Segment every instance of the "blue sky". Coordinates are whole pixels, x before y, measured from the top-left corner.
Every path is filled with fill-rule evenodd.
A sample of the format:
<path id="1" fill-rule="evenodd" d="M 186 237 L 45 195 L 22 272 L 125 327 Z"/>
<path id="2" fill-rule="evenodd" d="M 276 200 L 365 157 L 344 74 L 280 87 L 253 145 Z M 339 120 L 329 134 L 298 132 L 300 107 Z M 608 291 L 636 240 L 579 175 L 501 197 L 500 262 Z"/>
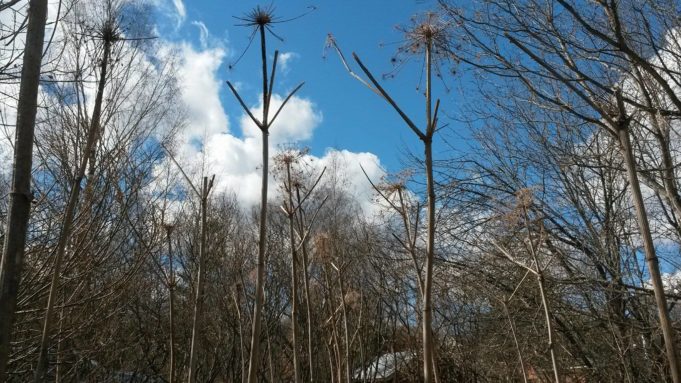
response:
<path id="1" fill-rule="evenodd" d="M 230 70 L 229 66 L 247 45 L 250 28 L 235 26 L 240 22 L 232 16 L 240 16 L 258 5 L 273 5 L 277 16 L 288 18 L 305 13 L 310 5 L 316 6 L 317 10 L 295 21 L 275 25 L 275 32 L 286 39 L 283 43 L 269 36 L 269 50 L 277 49 L 290 55 L 285 70 L 280 72 L 276 86 L 281 93 L 292 88 L 300 81 L 306 81 L 300 96 L 311 101 L 322 118 L 309 140 L 303 142 L 318 156 L 322 156 L 327 148 L 345 149 L 354 152 L 370 152 L 376 155 L 385 169 L 392 172 L 400 169 L 405 149 L 409 148 L 420 153 L 419 141 L 387 104 L 348 75 L 335 52 L 328 49 L 324 59 L 324 47 L 327 34 L 332 32 L 348 57 L 352 51 L 357 52 L 368 66 L 378 75 L 389 72 L 392 67 L 390 61 L 402 37 L 396 26 L 408 25 L 413 15 L 432 9 L 437 5 L 435 1 L 402 0 L 396 1 L 379 0 L 307 1 L 290 0 L 268 2 L 199 0 L 195 1 L 164 0 L 162 15 L 159 19 L 162 38 L 174 41 L 189 41 L 197 50 L 216 44 L 224 46 L 226 54 L 216 74 L 222 85 L 219 92 L 222 105 L 233 126 L 242 111 L 224 83 L 225 79 L 240 84 L 240 90 L 247 102 L 255 104 L 259 93 L 260 71 L 257 41 L 234 68 Z M 417 123 L 424 120 L 423 97 L 416 89 L 421 68 L 418 60 L 414 60 L 414 64 L 406 66 L 395 78 L 384 81 L 386 87 Z M 443 110 L 454 114 L 458 91 L 454 90 L 448 93 L 439 92 L 443 99 Z M 201 37 L 203 25 L 210 37 Z M 239 136 L 238 129 L 232 128 L 233 134 Z"/>

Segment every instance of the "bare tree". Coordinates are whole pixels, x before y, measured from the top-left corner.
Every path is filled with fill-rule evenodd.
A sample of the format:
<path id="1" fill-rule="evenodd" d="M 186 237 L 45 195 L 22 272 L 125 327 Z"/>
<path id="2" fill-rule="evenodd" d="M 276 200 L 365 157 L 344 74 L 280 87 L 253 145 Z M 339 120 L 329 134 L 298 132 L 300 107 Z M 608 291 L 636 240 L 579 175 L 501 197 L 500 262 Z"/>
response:
<path id="1" fill-rule="evenodd" d="M 539 294 L 544 312 L 544 320 L 546 325 L 548 349 L 550 354 L 553 373 L 553 378 L 556 383 L 560 383 L 560 374 L 556 354 L 556 345 L 554 339 L 554 334 L 551 310 L 549 306 L 545 284 L 545 270 L 549 266 L 550 260 L 542 265 L 539 256 L 545 239 L 545 235 L 541 219 L 531 219 L 528 212 L 532 203 L 532 195 L 530 190 L 526 189 L 518 192 L 518 204 L 517 209 L 526 232 L 525 242 L 527 247 L 527 252 L 530 256 L 531 266 L 529 266 L 514 257 L 512 253 L 505 247 L 495 242 L 492 243 L 496 248 L 506 259 L 530 273 L 536 277 L 539 290 Z M 536 230 L 533 226 L 539 226 L 538 233 L 532 232 Z M 507 310 L 505 301 L 504 303 L 505 310 Z M 512 326 L 512 331 L 515 331 Z"/>
<path id="2" fill-rule="evenodd" d="M 314 376 L 314 368 L 311 341 L 311 312 L 309 298 L 309 276 L 307 271 L 308 265 L 306 245 L 311 228 L 317 213 L 325 201 L 323 200 L 308 224 L 305 219 L 303 203 L 310 197 L 324 174 L 325 167 L 311 185 L 304 185 L 304 171 L 300 169 L 307 153 L 305 149 L 286 149 L 275 157 L 275 175 L 282 178 L 282 190 L 285 196 L 284 202 L 281 207 L 287 217 L 289 226 L 289 235 L 291 258 L 291 322 L 294 374 L 295 383 L 301 381 L 300 363 L 298 358 L 298 329 L 299 315 L 297 311 L 299 300 L 299 266 L 302 265 L 303 271 L 308 336 L 308 347 L 309 369 L 310 376 Z M 303 253 L 302 264 L 298 254 Z M 302 195 L 300 189 L 304 189 Z"/>
<path id="3" fill-rule="evenodd" d="M 53 314 L 62 263 L 72 228 L 72 224 L 78 203 L 81 190 L 81 184 L 86 172 L 89 159 L 94 158 L 90 155 L 83 155 L 75 173 L 75 177 L 70 186 L 69 199 L 64 212 L 64 216 L 57 246 L 52 274 L 52 278 L 46 311 L 38 361 L 35 373 L 35 382 L 44 381 L 48 366 L 48 354 L 49 340 L 53 323 Z M 95 150 L 99 133 L 103 99 L 112 46 L 120 37 L 116 21 L 116 10 L 111 8 L 113 4 L 109 3 L 108 14 L 102 24 L 99 36 L 104 45 L 96 97 L 90 125 L 87 135 L 84 152 L 91 153 Z"/>
<path id="4" fill-rule="evenodd" d="M 500 0 L 484 2 L 484 12 L 470 14 L 465 10 L 442 2 L 461 28 L 459 38 L 464 42 L 457 53 L 461 59 L 481 70 L 514 80 L 528 91 L 533 100 L 529 100 L 543 110 L 570 115 L 585 124 L 603 130 L 617 142 L 631 189 L 631 194 L 654 294 L 672 380 L 676 383 L 681 382 L 681 368 L 673 329 L 661 276 L 658 256 L 653 241 L 649 219 L 641 192 L 636 159 L 631 141 L 633 114 L 640 112 L 678 116 L 681 103 L 671 84 L 677 82 L 677 76 L 660 53 L 666 52 L 673 57 L 678 56 L 677 43 L 665 48 L 661 41 L 664 37 L 658 27 L 672 28 L 676 21 L 665 16 L 677 7 L 669 1 L 652 8 L 640 7 L 633 2 L 598 1 L 583 7 L 567 0 L 550 1 L 539 6 L 534 0 L 520 6 L 516 2 Z M 653 80 L 667 101 L 664 106 L 658 105 L 651 111 L 649 103 L 624 87 L 633 80 L 635 88 L 646 87 L 645 83 L 636 83 L 643 72 Z M 674 204 L 673 185 L 667 183 L 663 197 Z M 657 27 L 653 28 L 650 20 L 656 20 Z M 503 46 L 499 44 L 502 37 L 505 41 Z"/>

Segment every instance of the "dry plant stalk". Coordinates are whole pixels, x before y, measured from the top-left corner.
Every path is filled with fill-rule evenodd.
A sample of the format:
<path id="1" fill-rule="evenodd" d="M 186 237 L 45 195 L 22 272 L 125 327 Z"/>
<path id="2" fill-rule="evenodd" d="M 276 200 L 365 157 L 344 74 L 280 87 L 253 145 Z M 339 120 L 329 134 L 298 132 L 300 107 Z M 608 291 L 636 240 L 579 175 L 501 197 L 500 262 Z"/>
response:
<path id="1" fill-rule="evenodd" d="M 255 302 L 254 307 L 248 375 L 247 383 L 255 383 L 260 365 L 260 339 L 262 314 L 264 303 L 265 262 L 267 233 L 267 206 L 269 163 L 269 130 L 284 107 L 297 91 L 302 87 L 304 83 L 300 84 L 291 91 L 274 114 L 270 115 L 270 106 L 278 56 L 278 51 L 275 51 L 271 72 L 268 74 L 268 66 L 266 40 L 267 31 L 278 37 L 272 30 L 272 25 L 283 21 L 279 20 L 274 16 L 272 7 L 266 8 L 257 7 L 243 17 L 237 18 L 245 23 L 240 25 L 254 28 L 251 39 L 259 32 L 262 73 L 262 118 L 258 119 L 245 103 L 231 82 L 227 82 L 229 87 L 246 113 L 260 130 L 262 134 L 262 176 L 259 227 L 259 234 Z"/>
<path id="2" fill-rule="evenodd" d="M 427 206 L 427 231 L 425 265 L 425 272 L 420 283 L 423 306 L 422 308 L 423 370 L 424 382 L 431 383 L 437 380 L 437 368 L 434 354 L 435 350 L 432 329 L 432 296 L 435 235 L 435 208 L 436 203 L 432 145 L 434 135 L 437 129 L 438 120 L 439 100 L 435 101 L 434 108 L 432 94 L 432 80 L 433 72 L 439 70 L 435 60 L 449 60 L 452 56 L 450 46 L 449 23 L 441 19 L 435 13 L 429 13 L 421 20 L 417 20 L 413 27 L 404 30 L 406 41 L 404 45 L 400 48 L 399 53 L 411 55 L 423 55 L 425 71 L 425 128 L 421 129 L 413 122 L 376 79 L 372 73 L 363 63 L 357 54 L 353 53 L 353 58 L 368 80 L 355 73 L 345 59 L 333 36 L 329 35 L 327 44 L 337 52 L 344 66 L 352 76 L 386 101 L 398 114 L 410 129 L 423 143 L 426 180 Z M 416 272 L 420 274 L 418 268 Z"/>

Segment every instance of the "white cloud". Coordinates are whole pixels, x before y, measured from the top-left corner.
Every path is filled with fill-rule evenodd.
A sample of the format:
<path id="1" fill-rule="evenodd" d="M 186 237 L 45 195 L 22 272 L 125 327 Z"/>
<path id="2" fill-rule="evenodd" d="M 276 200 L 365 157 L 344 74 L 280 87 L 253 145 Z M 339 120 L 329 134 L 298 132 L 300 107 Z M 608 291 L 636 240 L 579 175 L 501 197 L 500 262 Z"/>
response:
<path id="1" fill-rule="evenodd" d="M 387 174 L 381 165 L 380 160 L 375 154 L 367 152 L 361 152 L 357 153 L 346 150 L 339 150 L 329 149 L 322 158 L 317 158 L 314 162 L 320 170 L 324 167 L 336 170 L 345 182 L 344 189 L 359 202 L 360 206 L 367 216 L 375 215 L 381 207 L 377 204 L 373 202 L 374 198 L 374 191 L 367 177 L 368 176 L 372 182 L 377 183 Z M 366 173 L 366 176 L 362 171 L 362 167 Z"/>
<path id="2" fill-rule="evenodd" d="M 273 146 L 294 141 L 296 142 L 311 139 L 313 131 L 322 121 L 322 113 L 316 110 L 314 105 L 310 100 L 294 96 L 289 99 L 289 100 L 275 120 L 270 128 L 270 141 Z M 249 137 L 260 137 L 260 130 L 251 119 L 248 115 L 243 115 L 240 121 L 244 136 Z M 270 104 L 270 118 L 272 118 L 276 112 L 281 107 L 284 97 L 277 94 L 273 94 Z M 255 117 L 261 119 L 263 111 L 262 103 L 252 108 L 253 113 Z"/>
<path id="3" fill-rule="evenodd" d="M 217 79 L 218 70 L 225 56 L 225 51 L 220 48 L 206 49 L 197 51 L 187 43 L 182 43 L 179 48 L 179 52 L 181 59 L 178 75 L 181 89 L 181 98 L 187 110 L 189 122 L 187 128 L 183 132 L 187 140 L 199 139 L 204 135 L 209 136 L 228 131 L 229 127 L 228 120 L 219 97 L 219 93 L 223 83 Z"/>
<path id="4" fill-rule="evenodd" d="M 202 49 L 206 49 L 208 46 L 209 40 L 209 32 L 206 26 L 203 22 L 197 21 L 192 21 L 191 24 L 197 27 L 199 30 L 200 36 L 199 34 L 199 39 L 201 46 Z"/>
<path id="5" fill-rule="evenodd" d="M 298 58 L 299 56 L 297 53 L 293 52 L 283 52 L 279 54 L 278 59 L 278 65 L 281 71 L 285 73 L 289 71 L 291 61 Z"/>
<path id="6" fill-rule="evenodd" d="M 219 97 L 223 82 L 219 77 L 218 69 L 225 58 L 225 51 L 219 48 L 197 49 L 182 43 L 178 50 L 181 56 L 180 74 L 182 94 L 181 98 L 187 110 L 189 119 L 186 129 L 176 137 L 176 156 L 186 170 L 195 175 L 196 181 L 201 173 L 208 175 L 215 174 L 215 192 L 233 192 L 245 207 L 259 204 L 260 196 L 262 161 L 261 131 L 244 112 L 236 117 L 240 132 L 230 132 L 228 120 Z M 334 169 L 344 175 L 346 190 L 360 201 L 363 209 L 370 212 L 373 208 L 371 186 L 360 169 L 361 164 L 372 179 L 380 179 L 384 172 L 377 157 L 371 153 L 355 153 L 345 150 L 329 150 L 321 157 L 309 156 L 319 171 L 325 166 Z M 312 100 L 299 96 L 292 96 L 270 128 L 270 159 L 276 155 L 279 145 L 292 142 L 303 142 L 311 139 L 323 120 L 322 114 Z M 271 101 L 271 117 L 282 104 L 285 96 L 274 94 Z M 255 116 L 261 119 L 262 111 L 262 102 L 251 107 Z M 276 188 L 271 187 L 270 200 L 277 199 Z"/>
<path id="7" fill-rule="evenodd" d="M 175 157 L 196 185 L 202 175 L 215 174 L 215 192 L 234 192 L 241 203 L 246 207 L 259 203 L 262 164 L 261 151 L 261 133 L 246 114 L 227 116 L 220 97 L 224 89 L 224 81 L 220 77 L 220 69 L 228 54 L 226 43 L 213 37 L 205 24 L 199 21 L 190 23 L 199 29 L 199 46 L 194 46 L 187 41 L 175 42 L 160 40 L 159 60 L 175 58 L 180 92 L 178 109 L 186 115 L 186 123 L 174 138 Z M 311 140 L 315 131 L 322 123 L 323 115 L 311 99 L 298 95 L 291 98 L 271 127 L 270 134 L 270 156 L 275 157 L 279 145 L 291 142 L 303 142 Z M 370 205 L 372 191 L 359 166 L 363 165 L 371 177 L 378 179 L 383 173 L 378 157 L 370 153 L 353 153 L 346 150 L 328 150 L 322 157 L 311 157 L 320 170 L 324 166 L 334 166 L 345 174 L 347 191 L 363 201 L 366 208 Z M 177 20 L 178 25 L 185 22 L 187 15 L 185 4 L 180 0 L 151 0 L 173 21 Z M 280 70 L 285 71 L 299 54 L 284 51 L 279 58 Z M 271 117 L 280 108 L 286 94 L 274 94 L 271 101 Z M 13 105 L 0 102 L 0 112 L 13 123 L 14 117 Z M 177 167 L 168 160 L 154 169 L 158 174 Z M 1 154 L 11 154 L 10 140 L 0 140 Z M 256 117 L 262 115 L 262 105 L 252 105 Z M 170 177 L 178 183 L 184 183 L 183 178 L 176 173 Z M 272 187 L 271 199 L 276 199 L 276 187 Z M 237 128 L 232 131 L 230 127 L 230 117 Z M 227 100 L 238 105 L 230 93 Z"/>
<path id="8" fill-rule="evenodd" d="M 186 9 L 184 4 L 182 0 L 173 0 L 173 4 L 175 8 L 177 20 L 177 26 L 179 27 L 186 19 Z"/>

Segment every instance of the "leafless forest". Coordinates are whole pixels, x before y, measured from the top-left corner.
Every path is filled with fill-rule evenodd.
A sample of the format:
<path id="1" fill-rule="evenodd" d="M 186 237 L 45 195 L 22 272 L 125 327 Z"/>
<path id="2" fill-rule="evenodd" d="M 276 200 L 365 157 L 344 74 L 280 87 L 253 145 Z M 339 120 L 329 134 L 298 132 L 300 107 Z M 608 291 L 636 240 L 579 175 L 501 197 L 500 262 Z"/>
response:
<path id="1" fill-rule="evenodd" d="M 556 382 L 681 382 L 681 256 L 681 2 L 674 0 L 443 0 L 411 20 L 397 20 L 406 41 L 385 62 L 410 59 L 422 63 L 422 87 L 413 100 L 395 99 L 389 90 L 401 85 L 380 73 L 331 34 L 326 39 L 327 64 L 341 68 L 337 75 L 383 100 L 382 107 L 396 114 L 418 150 L 405 157 L 405 170 L 377 179 L 366 176 L 374 191 L 372 216 L 350 195 L 343 166 L 315 166 L 304 147 L 271 148 L 268 139 L 292 96 L 305 89 L 302 82 L 277 102 L 277 24 L 286 5 L 257 7 L 235 18 L 252 44 L 243 54 L 259 58 L 257 84 L 262 108 L 252 109 L 234 83 L 226 83 L 230 99 L 261 132 L 260 192 L 257 206 L 245 208 L 231 194 L 215 187 L 222 179 L 207 168 L 187 167 L 172 138 L 187 125 L 178 97 L 176 58 L 157 44 L 146 1 L 125 0 L 0 0 L 0 128 L 2 132 L 0 186 L 2 258 L 0 273 L 0 382 Z M 440 94 L 439 82 L 468 81 L 468 94 Z M 469 132 L 473 142 L 452 145 L 458 128 Z M 407 114 L 404 102 L 419 102 L 422 114 Z M 464 110 L 447 100 L 476 99 Z"/>

